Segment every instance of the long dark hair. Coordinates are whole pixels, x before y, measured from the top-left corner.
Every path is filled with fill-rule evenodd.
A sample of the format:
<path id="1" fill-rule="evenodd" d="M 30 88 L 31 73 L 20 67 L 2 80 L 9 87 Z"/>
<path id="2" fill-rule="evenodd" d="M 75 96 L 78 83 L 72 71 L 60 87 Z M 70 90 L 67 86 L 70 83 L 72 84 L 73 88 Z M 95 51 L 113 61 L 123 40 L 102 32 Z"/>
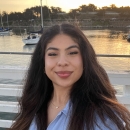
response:
<path id="1" fill-rule="evenodd" d="M 70 121 L 68 125 L 68 130 L 83 130 L 85 125 L 88 130 L 94 130 L 94 125 L 97 125 L 101 129 L 99 125 L 96 120 L 96 115 L 99 117 L 104 125 L 109 128 L 109 127 L 105 122 L 105 117 L 107 117 L 116 125 L 119 130 L 126 130 L 124 129 L 130 130 L 130 112 L 122 105 L 118 102 L 115 95 L 115 91 L 110 83 L 108 76 L 106 72 L 98 62 L 96 56 L 95 52 L 93 48 L 83 33 L 77 26 L 66 23 L 59 25 L 55 25 L 51 27 L 43 33 L 34 51 L 26 78 L 22 96 L 19 102 L 20 107 L 20 111 L 17 116 L 15 120 L 16 121 L 9 130 L 28 130 L 29 127 L 34 117 L 36 118 L 36 123 L 39 130 L 46 130 L 47 126 L 47 107 L 51 97 L 53 90 L 52 82 L 50 80 L 44 72 L 45 61 L 44 59 L 46 46 L 52 38 L 61 33 L 66 34 L 74 39 L 79 45 L 83 63 L 84 70 L 82 75 L 80 79 L 75 83 L 71 91 L 70 95 L 70 99 L 72 103 L 72 112 L 70 117 Z M 124 128 L 123 122 L 126 124 Z"/>

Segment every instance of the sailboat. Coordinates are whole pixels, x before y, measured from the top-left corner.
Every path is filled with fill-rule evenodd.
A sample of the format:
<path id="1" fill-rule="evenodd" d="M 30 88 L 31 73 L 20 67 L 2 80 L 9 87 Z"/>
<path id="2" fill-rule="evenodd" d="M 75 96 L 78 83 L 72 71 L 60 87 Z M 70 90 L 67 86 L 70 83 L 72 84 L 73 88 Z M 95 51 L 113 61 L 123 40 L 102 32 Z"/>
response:
<path id="1" fill-rule="evenodd" d="M 5 35 L 12 35 L 13 34 L 12 29 L 9 28 L 9 26 L 8 24 L 8 28 L 4 28 L 2 18 L 2 14 L 1 17 L 1 25 L 2 27 L 0 29 L 0 35 L 4 36 Z M 7 16 L 7 25 L 8 23 L 8 14 Z"/>
<path id="2" fill-rule="evenodd" d="M 25 38 L 23 36 L 22 40 L 25 45 L 29 45 L 30 43 L 30 45 L 35 44 L 37 44 L 41 36 L 42 35 L 38 35 L 41 34 L 43 31 L 43 18 L 42 5 L 42 0 L 40 0 L 41 2 L 41 30 L 33 32 L 29 32 L 31 33 Z M 27 34 L 26 28 L 25 30 L 25 34 Z"/>

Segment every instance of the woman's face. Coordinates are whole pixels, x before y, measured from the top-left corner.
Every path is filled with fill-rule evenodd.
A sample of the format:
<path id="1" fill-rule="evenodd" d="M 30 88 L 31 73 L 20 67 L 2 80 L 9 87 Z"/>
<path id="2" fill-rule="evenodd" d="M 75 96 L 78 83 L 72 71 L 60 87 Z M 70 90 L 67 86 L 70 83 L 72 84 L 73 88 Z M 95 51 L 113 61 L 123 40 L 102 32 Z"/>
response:
<path id="1" fill-rule="evenodd" d="M 45 72 L 48 77 L 52 82 L 54 87 L 67 87 L 71 88 L 76 81 L 80 78 L 83 72 L 83 64 L 81 55 L 80 51 L 79 46 L 70 36 L 63 34 L 59 34 L 55 36 L 48 44 L 45 51 Z"/>

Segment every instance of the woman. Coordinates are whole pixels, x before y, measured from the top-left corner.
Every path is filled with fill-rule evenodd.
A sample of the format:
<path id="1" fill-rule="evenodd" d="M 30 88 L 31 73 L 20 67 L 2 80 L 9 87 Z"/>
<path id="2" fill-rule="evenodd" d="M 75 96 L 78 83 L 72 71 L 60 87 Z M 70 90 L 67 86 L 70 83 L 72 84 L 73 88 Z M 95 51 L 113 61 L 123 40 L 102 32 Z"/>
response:
<path id="1" fill-rule="evenodd" d="M 122 105 L 118 102 L 115 95 L 115 91 L 112 86 L 105 71 L 98 62 L 94 50 L 89 42 L 86 37 L 79 28 L 70 24 L 62 24 L 53 26 L 44 32 L 42 36 L 35 49 L 28 72 L 22 96 L 19 102 L 20 106 L 20 112 L 17 116 L 16 121 L 9 130 L 74 130 L 130 130 L 130 112 Z"/>

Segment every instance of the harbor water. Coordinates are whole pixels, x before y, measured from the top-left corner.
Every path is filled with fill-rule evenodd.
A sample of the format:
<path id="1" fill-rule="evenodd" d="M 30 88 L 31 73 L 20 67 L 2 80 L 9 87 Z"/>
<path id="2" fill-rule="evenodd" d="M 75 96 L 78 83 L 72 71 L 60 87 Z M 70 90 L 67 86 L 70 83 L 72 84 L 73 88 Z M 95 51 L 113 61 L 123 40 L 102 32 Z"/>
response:
<path id="1" fill-rule="evenodd" d="M 124 37 L 127 33 L 127 31 L 114 30 L 110 30 L 106 29 L 104 30 L 83 30 L 83 31 L 95 50 L 96 54 L 117 55 L 130 55 L 130 44 Z M 24 43 L 22 41 L 22 37 L 17 35 L 13 35 L 11 36 L 0 36 L 0 52 L 33 52 L 35 48 L 36 45 L 24 45 Z M 122 58 L 117 57 L 117 58 L 112 57 L 108 58 L 102 57 L 98 57 L 99 61 L 102 65 L 107 71 L 130 71 L 130 58 Z M 7 55 L 1 54 L 0 57 L 0 68 L 5 67 L 20 68 L 24 68 L 28 67 L 30 61 L 31 55 L 11 55 L 13 54 Z"/>
<path id="2" fill-rule="evenodd" d="M 97 55 L 99 54 L 112 55 L 130 55 L 130 42 L 128 42 L 124 36 L 126 36 L 128 32 L 127 30 L 110 30 L 107 29 L 103 30 L 83 30 L 84 33 L 90 42 L 94 49 Z M 22 41 L 22 36 L 17 35 L 13 35 L 11 36 L 0 36 L 0 52 L 25 52 L 32 53 L 34 50 L 35 49 L 36 45 L 24 45 L 24 43 Z M 101 65 L 104 67 L 106 71 L 125 72 L 130 72 L 130 58 L 125 57 L 98 57 L 98 59 Z M 0 68 L 14 68 L 18 69 L 28 68 L 29 64 L 30 63 L 31 55 L 22 55 L 4 54 L 0 54 Z M 14 114 L 4 113 L 0 113 L 0 118 L 3 119 L 14 119 L 12 118 L 16 115 Z M 14 81 L 8 80 L 10 79 L 4 80 L 0 79 L 0 84 L 6 84 L 10 83 L 13 84 L 18 84 L 21 82 L 19 81 Z M 4 101 L 7 100 L 13 101 L 17 101 L 18 100 L 12 97 L 4 97 L 0 96 L 0 100 Z M 121 86 L 119 86 L 116 88 L 120 93 L 121 91 Z M 5 130 L 2 128 L 0 128 L 0 130 Z"/>

